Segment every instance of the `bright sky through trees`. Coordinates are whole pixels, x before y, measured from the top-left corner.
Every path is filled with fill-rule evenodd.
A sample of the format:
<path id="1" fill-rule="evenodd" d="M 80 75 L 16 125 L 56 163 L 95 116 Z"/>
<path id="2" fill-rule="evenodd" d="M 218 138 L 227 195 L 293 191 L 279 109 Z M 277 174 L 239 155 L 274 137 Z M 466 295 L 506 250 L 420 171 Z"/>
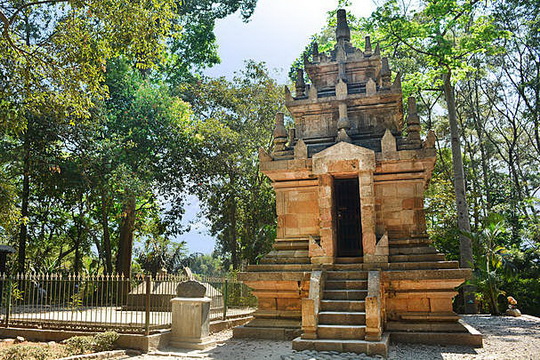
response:
<path id="1" fill-rule="evenodd" d="M 273 75 L 280 83 L 284 83 L 290 66 L 309 42 L 310 36 L 320 31 L 322 27 L 326 24 L 327 12 L 336 8 L 338 0 L 259 0 L 253 16 L 249 23 L 243 23 L 239 15 L 235 14 L 217 22 L 216 33 L 219 46 L 218 51 L 222 62 L 207 71 L 207 75 L 231 77 L 234 72 L 242 69 L 244 60 L 252 59 L 258 62 L 264 61 L 270 70 L 277 69 L 278 73 Z M 352 5 L 349 9 L 354 15 L 367 17 L 375 10 L 375 6 L 371 0 L 353 0 Z"/>

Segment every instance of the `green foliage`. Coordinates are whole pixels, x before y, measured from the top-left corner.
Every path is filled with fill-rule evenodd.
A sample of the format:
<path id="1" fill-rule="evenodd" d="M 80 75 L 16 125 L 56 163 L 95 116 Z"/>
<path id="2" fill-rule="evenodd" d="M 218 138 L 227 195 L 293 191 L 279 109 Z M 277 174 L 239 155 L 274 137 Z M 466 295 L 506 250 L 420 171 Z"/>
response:
<path id="1" fill-rule="evenodd" d="M 214 252 L 210 254 L 193 253 L 186 257 L 181 261 L 182 265 L 190 268 L 194 274 L 202 275 L 207 276 L 221 276 L 227 272 L 222 265 L 223 260 L 218 256 L 216 252 Z"/>
<path id="2" fill-rule="evenodd" d="M 73 355 L 80 354 L 84 354 L 92 352 L 94 344 L 93 336 L 75 336 L 65 340 L 66 347 L 69 353 Z"/>
<path id="3" fill-rule="evenodd" d="M 155 276 L 161 269 L 166 269 L 168 273 L 176 273 L 180 271 L 187 251 L 185 242 L 175 243 L 162 237 L 155 238 L 153 237 L 148 239 L 144 243 L 144 247 L 136 250 L 136 256 L 135 261 L 140 265 L 142 270 Z"/>
<path id="4" fill-rule="evenodd" d="M 475 261 L 476 267 L 472 281 L 476 288 L 479 294 L 479 300 L 487 304 L 486 308 L 493 314 L 498 315 L 500 312 L 498 301 L 499 296 L 506 294 L 501 288 L 503 277 L 510 278 L 513 270 L 511 260 L 508 251 L 502 246 L 501 246 L 506 229 L 503 217 L 497 214 L 490 214 L 484 221 L 483 227 L 480 232 L 466 234 L 473 242 L 476 257 Z"/>
<path id="5" fill-rule="evenodd" d="M 66 356 L 60 348 L 52 348 L 48 346 L 25 344 L 17 344 L 15 345 L 6 347 L 0 350 L 0 359 L 5 360 L 43 360 L 56 359 Z"/>
<path id="6" fill-rule="evenodd" d="M 75 336 L 64 341 L 66 345 L 69 353 L 73 355 L 84 354 L 92 352 L 96 352 L 107 351 L 114 349 L 114 343 L 119 339 L 119 334 L 115 332 L 111 331 L 109 332 L 99 333 L 93 336 Z"/>
<path id="7" fill-rule="evenodd" d="M 109 331 L 107 332 L 99 333 L 94 336 L 94 345 L 93 350 L 97 352 L 105 351 L 109 351 L 113 349 L 115 342 L 119 339 L 119 334 L 113 331 Z"/>
<path id="8" fill-rule="evenodd" d="M 192 190 L 202 202 L 203 212 L 210 224 L 210 233 L 218 238 L 217 252 L 226 260 L 225 269 L 232 265 L 233 269 L 239 269 L 242 261 L 253 263 L 261 256 L 270 250 L 271 245 L 275 238 L 275 208 L 273 191 L 269 181 L 258 169 L 258 151 L 260 147 L 269 150 L 271 146 L 275 114 L 284 109 L 281 90 L 269 76 L 265 67 L 261 64 L 247 62 L 245 70 L 238 74 L 231 82 L 223 78 L 215 79 L 206 79 L 179 89 L 183 97 L 192 104 L 194 113 L 197 119 L 195 126 L 200 145 L 198 149 L 196 170 L 194 174 Z"/>
<path id="9" fill-rule="evenodd" d="M 0 104 L 1 129 L 20 130 L 24 128 L 26 116 L 30 113 L 38 116 L 53 111 L 61 118 L 72 118 L 89 117 L 91 107 L 98 101 L 107 97 L 107 88 L 104 84 L 106 67 L 111 59 L 125 57 L 135 68 L 143 70 L 165 66 L 171 76 L 187 76 L 192 69 L 214 64 L 219 61 L 215 49 L 214 23 L 216 19 L 224 17 L 240 9 L 245 20 L 250 17 L 256 4 L 256 0 L 217 1 L 213 0 L 197 1 L 149 0 L 138 1 L 114 0 L 84 2 L 73 0 L 47 0 L 36 2 L 6 1 L 0 4 L 0 20 L 4 30 L 0 39 L 0 67 L 4 86 L 0 86 L 3 95 Z"/>
<path id="10" fill-rule="evenodd" d="M 518 302 L 517 306 L 523 313 L 535 316 L 540 316 L 540 279 L 536 278 L 521 278 L 517 277 L 510 279 L 505 279 L 501 286 L 508 296 L 513 296 Z"/>

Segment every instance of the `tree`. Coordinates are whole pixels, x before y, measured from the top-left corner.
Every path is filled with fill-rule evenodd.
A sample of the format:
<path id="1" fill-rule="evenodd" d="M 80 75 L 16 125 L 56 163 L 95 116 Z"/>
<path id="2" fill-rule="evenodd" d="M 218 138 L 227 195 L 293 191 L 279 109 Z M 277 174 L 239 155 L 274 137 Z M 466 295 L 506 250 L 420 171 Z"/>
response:
<path id="1" fill-rule="evenodd" d="M 15 136 L 24 145 L 20 173 L 22 180 L 20 184 L 19 258 L 20 270 L 25 262 L 30 198 L 32 187 L 30 172 L 31 155 L 30 142 L 24 139 L 35 129 L 28 129 L 33 123 L 32 118 L 53 119 L 60 124 L 81 124 L 82 120 L 93 116 L 94 107 L 107 98 L 109 89 L 105 83 L 107 67 L 112 60 L 121 58 L 149 76 L 154 68 L 167 68 L 169 77 L 178 75 L 187 76 L 186 72 L 215 63 L 219 60 L 215 51 L 215 38 L 212 33 L 215 20 L 240 9 L 245 20 L 250 17 L 257 0 L 209 1 L 180 1 L 167 0 L 153 1 L 145 0 L 136 2 L 120 0 L 82 2 L 74 0 L 45 0 L 36 2 L 16 1 L 5 1 L 0 4 L 0 23 L 2 27 L 0 42 L 0 126 L 4 137 Z M 2 205 L 18 202 L 14 195 L 11 182 L 7 179 L 0 187 L 5 190 Z M 123 229 L 130 228 L 132 223 L 131 211 L 127 211 Z M 126 231 L 122 236 L 129 244 L 130 232 Z M 107 196 L 103 195 L 103 208 L 108 208 Z M 127 208 L 133 210 L 133 202 L 126 200 Z M 112 267 L 111 261 L 107 260 L 108 267 Z M 106 253 L 111 246 L 105 245 Z M 9 210 L 12 215 L 19 212 Z M 109 221 L 104 217 L 103 224 Z M 109 237 L 105 232 L 104 239 Z"/>
<path id="2" fill-rule="evenodd" d="M 161 270 L 165 269 L 169 273 L 177 273 L 181 268 L 186 255 L 186 245 L 184 242 L 178 243 L 174 243 L 164 237 L 159 236 L 148 238 L 144 243 L 144 247 L 140 249 L 136 250 L 136 261 L 146 273 L 150 273 L 154 278 Z"/>
<path id="3" fill-rule="evenodd" d="M 245 69 L 230 82 L 223 78 L 215 79 L 203 79 L 198 83 L 184 89 L 179 89 L 187 101 L 192 103 L 193 111 L 197 118 L 196 129 L 202 144 L 198 156 L 197 171 L 193 180 L 193 191 L 201 200 L 204 213 L 210 223 L 210 231 L 218 240 L 218 252 L 226 258 L 234 270 L 240 269 L 243 261 L 252 263 L 268 251 L 275 237 L 275 207 L 273 193 L 270 183 L 258 169 L 258 147 L 270 148 L 275 114 L 284 109 L 281 90 L 271 78 L 262 64 L 248 62 Z"/>
<path id="4" fill-rule="evenodd" d="M 430 70 L 440 77 L 445 98 L 451 137 L 453 180 L 458 217 L 457 216 L 458 228 L 463 233 L 470 232 L 469 210 L 466 195 L 465 176 L 461 146 L 459 126 L 456 111 L 455 92 L 454 85 L 457 77 L 472 66 L 469 60 L 476 54 L 496 52 L 497 48 L 491 45 L 494 40 L 504 37 L 505 33 L 497 29 L 491 16 L 482 14 L 482 3 L 476 0 L 459 1 L 455 0 L 441 1 L 426 0 L 418 10 L 409 11 L 400 7 L 397 1 L 392 0 L 387 2 L 373 14 L 378 30 L 387 36 L 387 41 L 404 47 L 426 58 Z M 460 235 L 460 267 L 473 267 L 474 262 L 471 241 L 464 235 Z M 466 300 L 466 312 L 473 312 L 473 302 L 470 294 Z"/>
<path id="5" fill-rule="evenodd" d="M 101 170 L 101 175 L 109 179 L 106 190 L 110 193 L 114 193 L 121 205 L 121 220 L 119 226 L 118 248 L 116 265 L 117 271 L 127 276 L 130 272 L 133 243 L 138 213 L 153 211 L 160 206 L 161 198 L 170 202 L 168 210 L 162 209 L 163 219 L 157 221 L 162 223 L 157 234 L 154 230 L 154 236 L 176 234 L 179 230 L 178 226 L 182 213 L 182 196 L 185 186 L 185 174 L 191 172 L 190 152 L 194 145 L 190 132 L 191 126 L 189 105 L 177 98 L 170 95 L 167 88 L 162 85 L 150 82 L 122 61 L 111 63 L 107 84 L 111 93 L 110 99 L 104 103 L 103 128 L 99 143 L 105 147 L 93 152 L 101 157 L 101 150 L 106 150 L 109 171 L 105 174 Z"/>
<path id="6" fill-rule="evenodd" d="M 0 74 L 2 78 L 0 110 L 3 128 L 9 130 L 24 130 L 26 114 L 30 113 L 53 112 L 64 117 L 88 117 L 94 102 L 107 96 L 107 90 L 103 82 L 108 61 L 121 56 L 127 59 L 138 69 L 149 69 L 164 66 L 169 67 L 169 76 L 185 75 L 193 67 L 202 67 L 219 62 L 215 49 L 214 21 L 240 9 L 244 18 L 248 20 L 256 4 L 257 0 L 234 0 L 230 1 L 208 0 L 201 1 L 145 0 L 137 1 L 121 0 L 89 1 L 67 0 L 19 1 L 10 0 L 0 3 L 0 22 L 2 29 L 0 40 Z"/>

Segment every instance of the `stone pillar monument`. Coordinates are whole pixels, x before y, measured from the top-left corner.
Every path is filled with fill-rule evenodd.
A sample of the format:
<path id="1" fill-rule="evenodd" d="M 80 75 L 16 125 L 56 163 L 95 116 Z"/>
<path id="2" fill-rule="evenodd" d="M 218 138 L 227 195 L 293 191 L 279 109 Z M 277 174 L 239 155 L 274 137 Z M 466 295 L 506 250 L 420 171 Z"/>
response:
<path id="1" fill-rule="evenodd" d="M 170 345 L 177 348 L 196 349 L 203 349 L 215 344 L 209 337 L 209 318 L 211 299 L 205 296 L 206 292 L 206 287 L 199 282 L 192 280 L 180 283 L 177 287 L 177 297 L 171 300 L 172 306 L 172 325 Z"/>

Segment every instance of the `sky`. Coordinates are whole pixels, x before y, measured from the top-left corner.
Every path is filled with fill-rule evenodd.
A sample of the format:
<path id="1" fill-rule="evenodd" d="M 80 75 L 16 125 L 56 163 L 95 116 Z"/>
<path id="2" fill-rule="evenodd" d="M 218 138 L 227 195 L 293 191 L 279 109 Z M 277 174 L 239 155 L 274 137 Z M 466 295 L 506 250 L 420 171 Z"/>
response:
<path id="1" fill-rule="evenodd" d="M 221 63 L 206 71 L 206 75 L 217 77 L 222 76 L 230 78 L 238 71 L 243 68 L 244 61 L 249 59 L 265 62 L 273 75 L 279 83 L 285 83 L 289 67 L 309 42 L 310 37 L 321 30 L 326 22 L 327 12 L 336 8 L 339 0 L 259 0 L 253 15 L 248 23 L 244 23 L 237 13 L 217 22 L 215 32 L 217 37 L 218 47 Z M 189 252 L 211 253 L 215 245 L 215 239 L 209 235 L 205 219 L 199 216 L 200 207 L 196 197 L 190 195 L 187 200 L 184 223 L 191 223 L 191 230 L 176 239 L 186 241 Z M 375 8 L 372 0 L 352 0 L 352 5 L 347 9 L 356 16 L 369 16 Z"/>

